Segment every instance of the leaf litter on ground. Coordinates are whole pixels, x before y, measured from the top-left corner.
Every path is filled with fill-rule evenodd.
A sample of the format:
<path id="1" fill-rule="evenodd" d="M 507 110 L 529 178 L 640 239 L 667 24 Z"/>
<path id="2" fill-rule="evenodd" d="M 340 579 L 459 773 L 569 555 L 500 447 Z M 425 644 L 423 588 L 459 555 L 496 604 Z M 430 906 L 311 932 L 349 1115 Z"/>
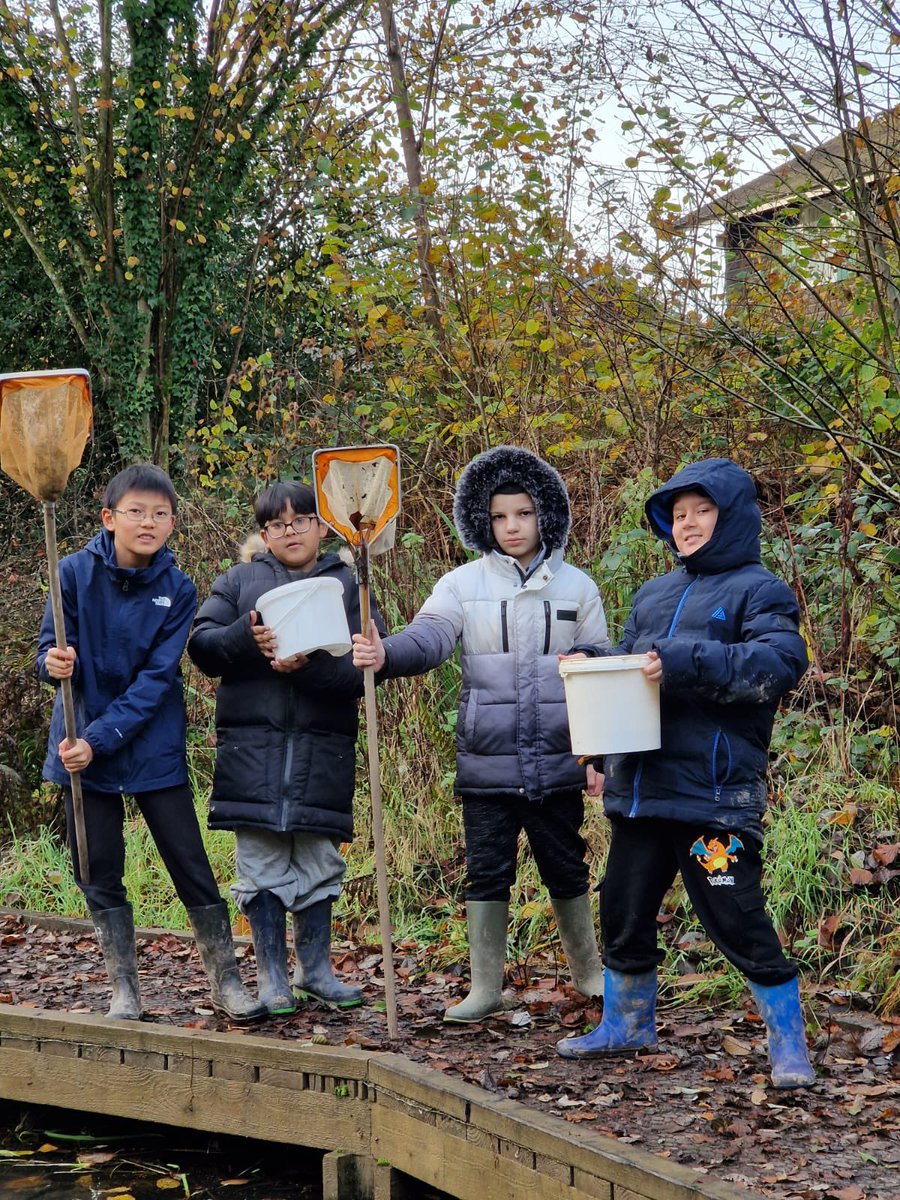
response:
<path id="1" fill-rule="evenodd" d="M 533 964 L 539 977 L 509 991 L 516 1005 L 501 1015 L 471 1026 L 446 1026 L 442 1011 L 465 994 L 465 981 L 457 972 L 440 973 L 408 939 L 400 952 L 406 968 L 398 994 L 400 1038 L 392 1043 L 387 1036 L 379 948 L 367 944 L 340 947 L 340 971 L 348 981 L 364 985 L 366 1005 L 345 1012 L 315 1003 L 304 1004 L 294 1015 L 261 1022 L 248 1033 L 291 1041 L 390 1050 L 491 1092 L 628 1144 L 638 1144 L 664 1157 L 780 1200 L 900 1200 L 900 1021 L 850 1009 L 847 998 L 822 987 L 807 990 L 804 1003 L 820 1031 L 811 1051 L 819 1078 L 814 1089 L 781 1092 L 770 1086 L 763 1025 L 749 1003 L 712 1009 L 699 1004 L 661 1005 L 659 1051 L 605 1060 L 564 1060 L 555 1053 L 555 1042 L 598 1022 L 603 1006 L 580 997 L 544 963 Z M 28 924 L 19 916 L 0 917 L 0 934 L 10 937 L 0 967 L 0 993 L 12 996 L 11 1003 L 54 1010 L 106 1012 L 109 991 L 98 947 L 91 936 Z M 143 1002 L 150 1022 L 240 1033 L 211 1013 L 205 976 L 190 940 L 169 935 L 138 943 Z M 242 945 L 238 956 L 248 986 L 254 987 L 252 950 Z"/>

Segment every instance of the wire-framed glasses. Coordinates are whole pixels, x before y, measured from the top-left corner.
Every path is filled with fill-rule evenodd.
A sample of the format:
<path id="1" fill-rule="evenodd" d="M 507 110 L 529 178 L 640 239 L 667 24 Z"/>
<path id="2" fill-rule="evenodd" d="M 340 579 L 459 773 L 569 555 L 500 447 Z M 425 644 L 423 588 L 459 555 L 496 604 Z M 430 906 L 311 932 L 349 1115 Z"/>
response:
<path id="1" fill-rule="evenodd" d="M 141 523 L 149 518 L 155 524 L 162 524 L 172 519 L 174 515 L 171 510 L 162 508 L 149 511 L 135 507 L 124 509 L 115 508 L 111 511 L 123 516 L 129 522 L 135 524 Z"/>
<path id="2" fill-rule="evenodd" d="M 265 525 L 264 530 L 269 536 L 277 539 L 285 536 L 289 528 L 299 534 L 307 532 L 316 518 L 306 515 L 295 516 L 289 523 L 279 520 L 273 520 Z"/>

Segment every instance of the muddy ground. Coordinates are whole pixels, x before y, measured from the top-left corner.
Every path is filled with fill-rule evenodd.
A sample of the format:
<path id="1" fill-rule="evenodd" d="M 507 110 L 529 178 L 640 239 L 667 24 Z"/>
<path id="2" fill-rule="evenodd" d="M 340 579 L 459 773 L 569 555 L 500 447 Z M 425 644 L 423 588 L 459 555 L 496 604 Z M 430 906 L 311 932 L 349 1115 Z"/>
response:
<path id="1" fill-rule="evenodd" d="M 510 989 L 511 1011 L 476 1026 L 450 1027 L 440 1020 L 447 1004 L 466 993 L 460 973 L 424 972 L 414 945 L 399 945 L 396 958 L 400 1039 L 390 1042 L 382 1009 L 380 946 L 339 947 L 335 963 L 346 979 L 365 985 L 366 1006 L 345 1013 L 309 1003 L 291 1017 L 267 1020 L 251 1028 L 258 1035 L 389 1050 L 521 1103 L 779 1200 L 900 1200 L 900 1019 L 884 1020 L 849 1007 L 846 998 L 823 988 L 806 996 L 820 1031 L 811 1051 L 819 1082 L 810 1090 L 778 1092 L 769 1085 L 763 1028 L 751 1005 L 722 1009 L 661 1003 L 659 1052 L 603 1061 L 570 1062 L 553 1051 L 557 1039 L 599 1020 L 600 1008 L 583 1002 L 551 973 Z M 59 1011 L 105 1013 L 108 1000 L 103 963 L 88 922 L 51 929 L 17 913 L 0 916 L 0 1002 Z M 219 1030 L 230 1028 L 209 1010 L 207 985 L 191 941 L 182 935 L 164 934 L 139 941 L 139 969 L 147 1022 Z M 254 986 L 253 949 L 241 940 L 238 951 L 245 982 Z"/>

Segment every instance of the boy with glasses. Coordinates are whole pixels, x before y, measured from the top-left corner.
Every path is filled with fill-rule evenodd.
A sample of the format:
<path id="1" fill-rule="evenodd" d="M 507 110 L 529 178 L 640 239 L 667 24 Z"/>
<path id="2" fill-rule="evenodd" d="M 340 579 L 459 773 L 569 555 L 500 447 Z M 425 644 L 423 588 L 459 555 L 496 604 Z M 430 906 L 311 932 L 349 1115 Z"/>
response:
<path id="1" fill-rule="evenodd" d="M 217 756 L 209 815 L 210 827 L 235 829 L 237 881 L 232 890 L 239 908 L 248 917 L 256 954 L 259 998 L 271 1014 L 290 1014 L 297 1006 L 287 967 L 286 913 L 292 913 L 296 965 L 292 982 L 297 991 L 345 1008 L 361 1004 L 361 990 L 334 977 L 330 957 L 332 904 L 339 893 L 346 866 L 338 847 L 352 838 L 358 701 L 364 686 L 349 653 L 338 658 L 323 650 L 279 658 L 276 633 L 262 622 L 256 607 L 261 594 L 291 581 L 320 576 L 339 580 L 351 633 L 360 629 L 358 588 L 352 572 L 335 553 L 318 553 L 328 530 L 317 518 L 313 488 L 298 482 L 277 482 L 263 490 L 254 505 L 264 549 L 220 576 L 200 609 L 187 650 L 203 672 L 219 679 L 216 710 Z"/>
<path id="2" fill-rule="evenodd" d="M 100 942 L 112 988 L 111 1018 L 139 1020 L 141 1008 L 133 916 L 125 891 L 124 794 L 131 794 L 144 817 L 181 901 L 185 904 L 210 983 L 214 1007 L 235 1022 L 246 1022 L 265 1014 L 242 985 L 234 955 L 227 906 L 220 894 L 203 845 L 188 779 L 186 756 L 186 724 L 180 662 L 196 606 L 196 590 L 166 545 L 175 525 L 177 498 L 169 476 L 151 464 L 137 464 L 117 474 L 107 487 L 101 515 L 103 528 L 84 549 L 61 560 L 60 573 L 67 646 L 57 649 L 49 599 L 39 635 L 37 671 L 47 683 L 72 679 L 78 737 L 71 747 L 66 738 L 61 693 L 54 704 L 44 778 L 63 787 L 75 879 L 83 892 Z M 70 772 L 81 772 L 90 882 L 81 880 L 74 830 Z"/>

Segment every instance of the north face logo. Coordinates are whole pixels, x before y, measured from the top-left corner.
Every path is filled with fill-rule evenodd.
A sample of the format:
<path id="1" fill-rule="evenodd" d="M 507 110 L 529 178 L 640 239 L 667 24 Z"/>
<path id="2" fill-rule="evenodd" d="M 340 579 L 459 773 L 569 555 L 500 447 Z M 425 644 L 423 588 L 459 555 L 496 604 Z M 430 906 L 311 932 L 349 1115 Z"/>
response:
<path id="1" fill-rule="evenodd" d="M 714 620 L 725 621 L 727 618 L 726 613 L 723 607 L 720 606 L 711 614 L 710 619 Z"/>
<path id="2" fill-rule="evenodd" d="M 172 604 L 171 598 L 164 595 L 152 598 L 152 603 L 157 606 L 169 608 Z"/>

